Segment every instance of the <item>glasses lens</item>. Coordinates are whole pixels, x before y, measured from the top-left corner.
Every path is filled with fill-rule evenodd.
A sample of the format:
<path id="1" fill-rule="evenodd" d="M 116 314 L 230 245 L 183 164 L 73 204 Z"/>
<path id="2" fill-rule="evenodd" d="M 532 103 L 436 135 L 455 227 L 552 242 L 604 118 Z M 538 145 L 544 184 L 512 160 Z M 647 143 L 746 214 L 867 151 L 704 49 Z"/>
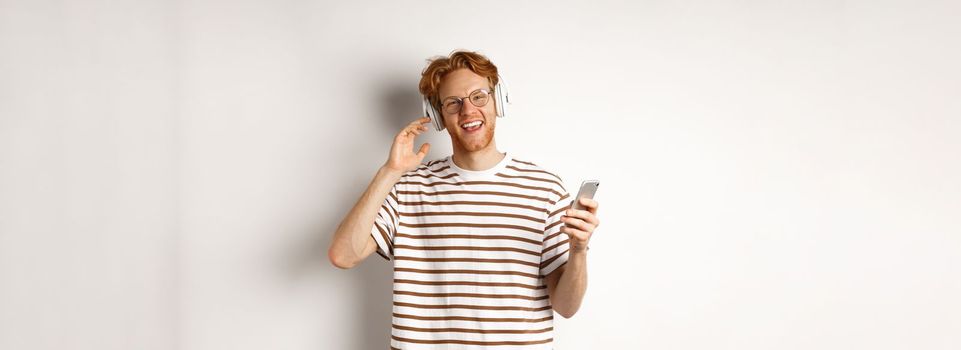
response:
<path id="1" fill-rule="evenodd" d="M 445 113 L 450 114 L 459 113 L 462 101 L 458 99 L 451 98 L 443 101 L 442 107 Z"/>
<path id="2" fill-rule="evenodd" d="M 477 90 L 472 92 L 469 97 L 472 104 L 477 107 L 482 107 L 487 104 L 489 99 L 489 95 L 487 91 L 483 90 Z"/>

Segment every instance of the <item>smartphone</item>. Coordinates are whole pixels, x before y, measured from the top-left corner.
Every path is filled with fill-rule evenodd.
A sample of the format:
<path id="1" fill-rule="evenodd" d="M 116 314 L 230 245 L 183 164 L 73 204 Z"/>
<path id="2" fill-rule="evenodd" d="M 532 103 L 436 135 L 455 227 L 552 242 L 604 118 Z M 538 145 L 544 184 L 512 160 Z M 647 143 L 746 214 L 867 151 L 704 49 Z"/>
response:
<path id="1" fill-rule="evenodd" d="M 593 198 L 598 188 L 599 184 L 599 180 L 587 180 L 583 181 L 577 194 L 572 204 L 572 209 L 585 210 L 585 207 L 579 203 L 579 198 Z"/>

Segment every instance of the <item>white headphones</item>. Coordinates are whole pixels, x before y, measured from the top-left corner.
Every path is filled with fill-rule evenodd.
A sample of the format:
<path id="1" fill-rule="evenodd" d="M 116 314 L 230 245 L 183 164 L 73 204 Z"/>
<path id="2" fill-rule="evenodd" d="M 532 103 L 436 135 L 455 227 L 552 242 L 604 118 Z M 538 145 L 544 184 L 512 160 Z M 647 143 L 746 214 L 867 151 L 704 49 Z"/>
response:
<path id="1" fill-rule="evenodd" d="M 494 88 L 494 96 L 495 108 L 497 117 L 505 117 L 507 106 L 510 102 L 509 93 L 503 80 L 498 74 L 498 82 Z M 441 131 L 445 129 L 445 127 L 442 114 L 436 110 L 430 101 L 429 97 L 424 96 L 423 101 L 424 113 L 430 117 L 437 131 Z"/>

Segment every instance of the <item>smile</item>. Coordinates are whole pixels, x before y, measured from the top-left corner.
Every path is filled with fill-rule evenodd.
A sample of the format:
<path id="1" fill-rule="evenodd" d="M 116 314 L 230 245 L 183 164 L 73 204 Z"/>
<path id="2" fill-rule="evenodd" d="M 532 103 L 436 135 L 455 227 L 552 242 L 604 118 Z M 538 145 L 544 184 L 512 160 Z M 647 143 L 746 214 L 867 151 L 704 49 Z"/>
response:
<path id="1" fill-rule="evenodd" d="M 474 120 L 476 121 L 467 122 L 460 125 L 462 129 L 470 132 L 471 131 L 475 131 L 479 129 L 483 125 L 483 121 L 479 120 Z"/>

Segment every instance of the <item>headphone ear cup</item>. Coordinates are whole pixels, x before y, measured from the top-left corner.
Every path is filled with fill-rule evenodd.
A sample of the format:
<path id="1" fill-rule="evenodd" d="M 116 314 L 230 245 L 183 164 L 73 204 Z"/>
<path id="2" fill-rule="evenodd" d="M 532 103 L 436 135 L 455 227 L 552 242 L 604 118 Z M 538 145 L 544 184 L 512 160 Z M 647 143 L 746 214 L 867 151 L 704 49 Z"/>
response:
<path id="1" fill-rule="evenodd" d="M 498 76 L 499 80 L 498 84 L 495 87 L 495 91 L 496 111 L 498 117 L 502 117 L 506 116 L 506 112 L 507 106 L 510 102 L 509 97 L 509 91 L 507 91 L 506 85 L 503 81 L 503 79 Z"/>
<path id="2" fill-rule="evenodd" d="M 440 115 L 427 97 L 424 97 L 423 102 L 424 113 L 431 119 L 432 123 L 437 131 L 441 131 L 445 129 L 443 122 L 440 117 Z"/>

